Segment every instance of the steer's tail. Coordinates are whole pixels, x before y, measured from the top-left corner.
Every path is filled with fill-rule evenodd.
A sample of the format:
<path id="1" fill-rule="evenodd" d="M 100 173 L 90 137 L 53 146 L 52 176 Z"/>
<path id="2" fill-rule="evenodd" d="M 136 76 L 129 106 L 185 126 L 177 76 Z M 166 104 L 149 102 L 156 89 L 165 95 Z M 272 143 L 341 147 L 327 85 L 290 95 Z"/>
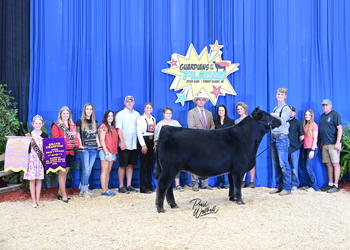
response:
<path id="1" fill-rule="evenodd" d="M 161 141 L 162 135 L 166 132 L 167 128 L 163 126 L 160 132 L 157 144 L 156 159 L 156 161 L 154 167 L 153 176 L 157 181 L 162 171 L 162 167 L 159 158 L 160 153 L 161 155 Z"/>

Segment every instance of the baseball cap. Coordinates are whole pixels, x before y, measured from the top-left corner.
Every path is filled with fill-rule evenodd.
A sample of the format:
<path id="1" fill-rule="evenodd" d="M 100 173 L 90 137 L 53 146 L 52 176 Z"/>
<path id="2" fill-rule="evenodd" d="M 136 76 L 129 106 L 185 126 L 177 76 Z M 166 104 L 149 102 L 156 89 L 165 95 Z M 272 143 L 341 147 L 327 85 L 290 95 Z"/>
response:
<path id="1" fill-rule="evenodd" d="M 125 97 L 125 101 L 131 100 L 134 101 L 134 97 L 130 95 L 129 95 Z"/>
<path id="2" fill-rule="evenodd" d="M 327 99 L 324 99 L 322 103 L 322 105 L 331 105 L 332 104 L 331 100 Z"/>
<path id="3" fill-rule="evenodd" d="M 291 111 L 292 111 L 296 112 L 295 108 L 292 106 L 290 106 Z"/>

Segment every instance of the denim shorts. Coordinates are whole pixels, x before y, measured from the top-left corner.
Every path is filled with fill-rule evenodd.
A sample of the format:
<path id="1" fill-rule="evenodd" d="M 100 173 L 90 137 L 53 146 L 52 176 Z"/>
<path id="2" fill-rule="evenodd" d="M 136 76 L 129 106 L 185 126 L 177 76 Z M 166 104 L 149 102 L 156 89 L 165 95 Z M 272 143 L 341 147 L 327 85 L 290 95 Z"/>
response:
<path id="1" fill-rule="evenodd" d="M 99 152 L 100 160 L 106 161 L 105 158 L 105 154 L 103 150 L 100 150 Z M 114 161 L 116 156 L 115 154 L 108 153 L 109 155 L 109 159 L 110 157 L 109 161 Z"/>

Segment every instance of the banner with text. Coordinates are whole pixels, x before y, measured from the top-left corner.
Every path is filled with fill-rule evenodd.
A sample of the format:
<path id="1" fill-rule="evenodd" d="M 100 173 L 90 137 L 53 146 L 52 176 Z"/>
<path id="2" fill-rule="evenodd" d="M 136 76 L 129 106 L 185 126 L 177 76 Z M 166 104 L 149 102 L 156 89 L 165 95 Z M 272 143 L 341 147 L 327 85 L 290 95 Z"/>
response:
<path id="1" fill-rule="evenodd" d="M 43 144 L 44 154 L 46 165 L 46 173 L 60 171 L 58 170 L 66 171 L 66 153 L 65 140 L 62 136 L 57 138 L 46 138 L 43 140 Z"/>
<path id="2" fill-rule="evenodd" d="M 5 162 L 4 171 L 6 172 L 11 170 L 15 172 L 17 172 L 22 171 L 27 172 L 28 166 L 28 153 L 29 145 L 31 141 L 32 137 L 25 137 L 9 136 L 8 139 L 6 146 L 5 157 Z"/>

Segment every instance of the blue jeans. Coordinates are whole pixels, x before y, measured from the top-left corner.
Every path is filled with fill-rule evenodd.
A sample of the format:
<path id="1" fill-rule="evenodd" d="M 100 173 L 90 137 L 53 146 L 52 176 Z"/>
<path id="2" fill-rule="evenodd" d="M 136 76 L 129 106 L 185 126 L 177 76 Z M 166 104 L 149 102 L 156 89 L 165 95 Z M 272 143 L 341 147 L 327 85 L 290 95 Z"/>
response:
<path id="1" fill-rule="evenodd" d="M 217 177 L 218 179 L 217 178 L 218 182 L 218 187 L 229 187 L 228 176 L 228 174 L 223 174 L 225 175 L 221 175 Z"/>
<path id="2" fill-rule="evenodd" d="M 298 187 L 300 183 L 299 182 L 298 173 L 299 159 L 300 155 L 300 151 L 298 148 L 298 150 L 294 152 L 289 154 L 289 163 L 291 167 L 291 177 L 292 187 Z"/>
<path id="3" fill-rule="evenodd" d="M 282 136 L 280 137 L 271 139 L 271 143 L 272 159 L 274 164 L 275 170 L 276 185 L 276 189 L 281 190 L 286 190 L 287 192 L 291 192 L 291 171 L 290 166 L 288 162 L 288 150 L 290 142 L 288 136 Z"/>
<path id="4" fill-rule="evenodd" d="M 312 149 L 304 149 L 304 157 L 306 169 L 309 177 L 310 185 L 315 191 L 318 191 L 318 186 L 316 176 L 313 168 L 313 164 L 314 160 L 316 157 L 318 151 L 317 147 L 314 152 L 314 157 L 311 159 L 308 157 L 311 150 Z"/>
<path id="5" fill-rule="evenodd" d="M 88 191 L 89 183 L 89 179 L 91 174 L 92 168 L 95 162 L 96 157 L 98 153 L 98 150 L 94 149 L 92 150 L 86 150 L 83 152 L 79 152 L 79 156 L 81 161 L 81 177 L 80 188 L 82 192 Z M 88 148 L 90 147 L 86 147 L 84 148 Z"/>

